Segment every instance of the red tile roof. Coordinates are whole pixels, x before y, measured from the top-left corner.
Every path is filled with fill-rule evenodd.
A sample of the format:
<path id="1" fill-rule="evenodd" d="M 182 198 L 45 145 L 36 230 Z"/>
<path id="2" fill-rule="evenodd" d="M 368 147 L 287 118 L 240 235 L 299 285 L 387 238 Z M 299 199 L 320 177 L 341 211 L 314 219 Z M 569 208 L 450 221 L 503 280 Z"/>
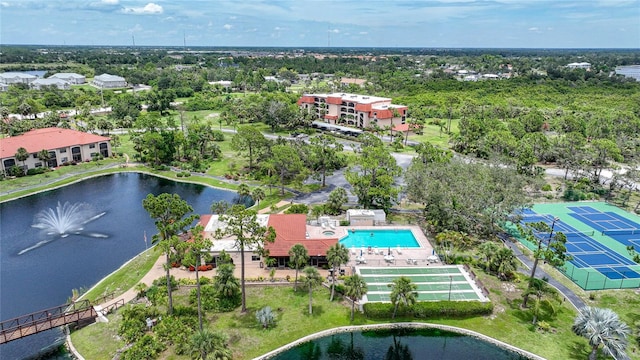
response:
<path id="1" fill-rule="evenodd" d="M 307 249 L 310 256 L 324 256 L 329 248 L 338 242 L 337 238 L 312 239 L 306 237 L 306 215 L 302 214 L 273 214 L 269 216 L 268 225 L 273 227 L 276 232 L 276 238 L 274 242 L 266 244 L 265 248 L 269 250 L 270 256 L 287 256 L 291 247 L 296 244 L 302 244 Z"/>
<path id="2" fill-rule="evenodd" d="M 49 150 L 60 148 L 64 148 L 76 145 L 86 145 L 110 140 L 110 138 L 69 129 L 65 129 L 52 127 L 52 128 L 35 129 L 25 133 L 22 135 L 0 139 L 0 157 L 1 159 L 14 157 L 18 149 L 21 147 L 25 148 L 29 153 L 35 153 L 44 149 Z"/>

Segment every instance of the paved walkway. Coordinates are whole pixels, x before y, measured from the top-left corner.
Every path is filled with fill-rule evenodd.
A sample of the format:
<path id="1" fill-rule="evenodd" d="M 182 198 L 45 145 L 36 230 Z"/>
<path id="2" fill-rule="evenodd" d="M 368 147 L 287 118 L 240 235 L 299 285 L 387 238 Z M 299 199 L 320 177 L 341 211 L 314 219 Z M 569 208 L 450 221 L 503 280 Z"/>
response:
<path id="1" fill-rule="evenodd" d="M 547 273 L 538 265 L 535 275 L 538 278 L 546 277 L 549 279 L 548 283 L 554 287 L 565 296 L 566 299 L 570 301 L 573 306 L 578 310 L 586 306 L 586 303 L 570 289 L 555 279 Z M 530 275 L 530 271 L 533 266 L 533 261 L 527 257 L 517 245 L 517 240 L 514 239 L 506 233 L 501 233 L 499 236 L 506 246 L 513 250 L 517 257 L 525 266 L 529 270 L 520 269 L 520 271 L 528 276 Z"/>

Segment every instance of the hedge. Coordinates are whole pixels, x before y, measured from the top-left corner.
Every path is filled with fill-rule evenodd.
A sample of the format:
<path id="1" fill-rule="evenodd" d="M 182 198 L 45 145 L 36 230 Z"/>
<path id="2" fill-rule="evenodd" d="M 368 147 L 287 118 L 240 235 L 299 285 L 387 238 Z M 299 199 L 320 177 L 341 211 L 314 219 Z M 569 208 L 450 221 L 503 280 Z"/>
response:
<path id="1" fill-rule="evenodd" d="M 433 302 L 418 302 L 412 306 L 408 307 L 400 305 L 396 316 L 401 317 L 412 317 L 418 319 L 441 318 L 464 318 L 491 314 L 493 310 L 493 304 L 489 302 L 465 301 L 437 301 Z M 374 319 L 387 319 L 393 316 L 394 305 L 390 303 L 367 303 L 363 306 L 365 315 L 369 318 Z"/>

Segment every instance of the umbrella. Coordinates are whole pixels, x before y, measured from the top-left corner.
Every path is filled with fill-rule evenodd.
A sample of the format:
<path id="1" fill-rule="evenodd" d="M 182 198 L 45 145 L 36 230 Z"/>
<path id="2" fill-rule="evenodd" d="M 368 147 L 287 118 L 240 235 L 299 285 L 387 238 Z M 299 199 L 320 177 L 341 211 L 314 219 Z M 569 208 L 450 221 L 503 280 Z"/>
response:
<path id="1" fill-rule="evenodd" d="M 391 255 L 391 251 L 389 246 L 388 251 L 388 255 Z"/>
<path id="2" fill-rule="evenodd" d="M 361 249 L 360 253 L 360 257 L 364 256 L 363 255 L 363 250 Z"/>

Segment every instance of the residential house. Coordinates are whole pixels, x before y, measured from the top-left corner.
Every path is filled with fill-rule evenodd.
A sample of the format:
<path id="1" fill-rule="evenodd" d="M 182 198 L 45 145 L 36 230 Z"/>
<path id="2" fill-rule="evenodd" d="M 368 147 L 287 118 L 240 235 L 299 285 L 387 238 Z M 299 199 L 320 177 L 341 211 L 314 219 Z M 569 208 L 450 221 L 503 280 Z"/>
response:
<path id="1" fill-rule="evenodd" d="M 75 73 L 57 73 L 49 77 L 49 79 L 54 78 L 63 80 L 71 84 L 77 85 L 78 84 L 82 84 L 86 83 L 86 76 Z"/>
<path id="2" fill-rule="evenodd" d="M 584 62 L 580 62 L 578 63 L 571 63 L 567 65 L 568 68 L 573 69 L 590 69 L 591 65 L 590 63 Z"/>
<path id="3" fill-rule="evenodd" d="M 29 169 L 43 167 L 56 167 L 65 163 L 89 161 L 97 154 L 107 157 L 112 156 L 110 138 L 73 130 L 52 127 L 32 130 L 21 135 L 0 139 L 0 170 L 4 172 L 9 168 L 15 165 Z M 19 148 L 25 148 L 30 154 L 29 158 L 23 162 L 17 160 L 15 156 Z M 38 157 L 38 153 L 46 149 L 49 153 L 49 159 L 45 164 Z"/>
<path id="4" fill-rule="evenodd" d="M 334 93 L 330 94 L 304 94 L 297 102 L 299 107 L 313 113 L 320 119 L 330 124 L 337 125 L 342 125 L 359 128 L 367 128 L 371 126 L 377 126 L 382 128 L 406 123 L 407 106 L 392 104 L 392 99 L 388 98 L 346 93 Z"/>
<path id="5" fill-rule="evenodd" d="M 93 85 L 99 88 L 120 88 L 128 86 L 125 78 L 119 76 L 107 74 L 101 74 L 103 75 L 96 76 L 93 81 Z"/>

